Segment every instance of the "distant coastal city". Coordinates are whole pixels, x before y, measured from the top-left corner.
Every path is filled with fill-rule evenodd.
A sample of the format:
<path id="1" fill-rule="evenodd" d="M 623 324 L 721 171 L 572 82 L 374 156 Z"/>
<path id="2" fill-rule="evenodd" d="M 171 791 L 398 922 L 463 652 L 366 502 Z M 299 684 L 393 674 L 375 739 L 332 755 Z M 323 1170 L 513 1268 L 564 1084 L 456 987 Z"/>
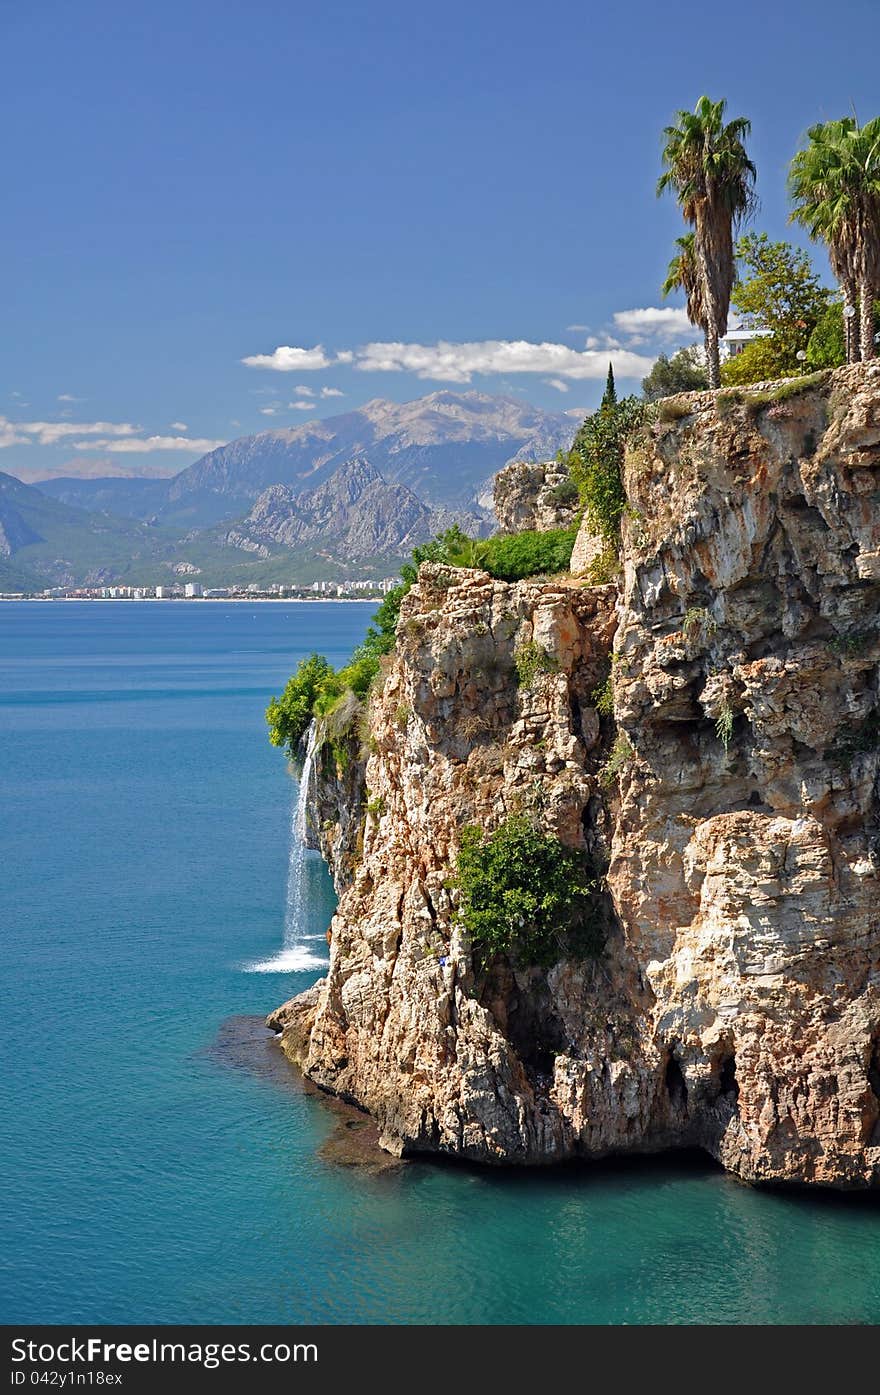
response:
<path id="1" fill-rule="evenodd" d="M 365 579 L 337 582 L 324 580 L 305 585 L 275 583 L 263 588 L 254 582 L 246 586 L 231 586 L 209 587 L 194 581 L 168 585 L 144 586 L 115 585 L 91 587 L 72 587 L 56 586 L 33 592 L 0 592 L 0 601 L 47 600 L 151 601 L 158 600 L 214 601 L 219 600 L 241 601 L 270 600 L 379 600 L 401 582 L 399 577 L 393 576 L 381 579 Z"/>

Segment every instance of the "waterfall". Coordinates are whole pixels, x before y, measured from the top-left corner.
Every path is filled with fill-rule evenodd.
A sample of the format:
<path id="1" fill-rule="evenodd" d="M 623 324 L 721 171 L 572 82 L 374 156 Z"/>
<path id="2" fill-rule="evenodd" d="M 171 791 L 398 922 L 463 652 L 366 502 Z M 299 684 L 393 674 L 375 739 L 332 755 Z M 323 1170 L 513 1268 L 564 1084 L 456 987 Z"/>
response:
<path id="1" fill-rule="evenodd" d="M 307 735 L 305 757 L 293 801 L 290 832 L 290 846 L 282 949 L 272 958 L 249 966 L 250 972 L 270 972 L 301 971 L 324 967 L 327 962 L 326 955 L 318 951 L 316 942 L 325 943 L 325 934 L 312 932 L 310 914 L 314 877 L 310 875 L 320 861 L 319 855 L 306 846 L 308 803 L 314 780 L 317 751 L 317 723 L 312 719 Z"/>

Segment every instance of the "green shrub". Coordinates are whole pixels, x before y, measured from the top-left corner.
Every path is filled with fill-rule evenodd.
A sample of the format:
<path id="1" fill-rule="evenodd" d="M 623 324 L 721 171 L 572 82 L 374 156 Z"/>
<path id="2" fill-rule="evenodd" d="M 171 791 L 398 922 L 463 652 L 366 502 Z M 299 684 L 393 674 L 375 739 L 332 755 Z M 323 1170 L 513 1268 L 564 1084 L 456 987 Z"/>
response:
<path id="1" fill-rule="evenodd" d="M 733 733 L 735 715 L 729 703 L 725 702 L 720 709 L 715 726 L 716 735 L 723 745 L 725 753 L 729 750 Z"/>
<path id="2" fill-rule="evenodd" d="M 542 832 L 527 815 L 512 815 L 490 835 L 474 825 L 462 829 L 457 871 L 453 883 L 460 891 L 458 919 L 481 963 L 499 954 L 510 955 L 519 966 L 537 965 L 550 966 L 568 952 L 599 953 L 602 935 L 590 902 L 597 885 L 589 875 L 585 856 Z"/>
<path id="3" fill-rule="evenodd" d="M 576 527 L 543 531 L 526 531 L 515 534 L 499 534 L 476 544 L 476 564 L 497 579 L 511 581 L 521 580 L 535 575 L 549 575 L 568 571 L 577 531 Z"/>
<path id="4" fill-rule="evenodd" d="M 610 789 L 618 775 L 632 759 L 634 755 L 634 751 L 627 738 L 622 733 L 617 736 L 606 761 L 599 773 L 598 780 L 603 789 Z"/>
<path id="5" fill-rule="evenodd" d="M 717 623 L 709 610 L 704 607 L 691 607 L 685 613 L 682 624 L 682 631 L 687 639 L 696 639 L 697 637 L 710 638 L 717 632 Z"/>
<path id="6" fill-rule="evenodd" d="M 614 711 L 614 700 L 613 675 L 610 670 L 604 683 L 596 688 L 591 695 L 597 712 L 602 716 L 612 716 Z"/>
<path id="7" fill-rule="evenodd" d="M 572 479 L 568 478 L 560 482 L 549 491 L 549 499 L 555 504 L 559 506 L 575 505 L 579 500 L 579 491 L 577 485 Z"/>
<path id="8" fill-rule="evenodd" d="M 539 675 L 558 671 L 558 660 L 533 641 L 522 644 L 515 650 L 514 661 L 519 686 L 525 689 L 531 688 Z"/>

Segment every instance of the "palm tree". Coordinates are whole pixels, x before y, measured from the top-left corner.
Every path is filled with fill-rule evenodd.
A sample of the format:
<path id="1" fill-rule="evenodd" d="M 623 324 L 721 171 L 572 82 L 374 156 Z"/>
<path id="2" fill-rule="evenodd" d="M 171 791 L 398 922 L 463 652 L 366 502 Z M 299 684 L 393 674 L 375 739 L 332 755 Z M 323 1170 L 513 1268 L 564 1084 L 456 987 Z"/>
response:
<path id="1" fill-rule="evenodd" d="M 807 131 L 807 144 L 792 160 L 789 175 L 789 192 L 795 206 L 791 218 L 805 227 L 812 239 L 826 242 L 832 271 L 840 285 L 843 296 L 847 362 L 874 357 L 873 303 L 880 286 L 880 117 L 861 127 L 853 116 L 813 126 Z M 856 309 L 860 323 L 856 333 Z"/>
<path id="2" fill-rule="evenodd" d="M 706 325 L 706 314 L 703 293 L 703 286 L 695 251 L 695 234 L 691 232 L 676 239 L 677 252 L 670 261 L 665 279 L 661 288 L 662 295 L 666 297 L 675 291 L 681 290 L 685 293 L 687 313 L 690 323 L 705 333 Z"/>
<path id="3" fill-rule="evenodd" d="M 669 189 L 675 193 L 686 222 L 694 228 L 693 248 L 698 274 L 710 388 L 720 385 L 719 338 L 726 333 L 731 291 L 735 280 L 734 230 L 754 211 L 756 170 L 745 149 L 745 141 L 751 129 L 749 120 L 740 117 L 724 124 L 725 100 L 714 102 L 703 95 L 692 112 L 678 111 L 676 124 L 665 128 L 662 161 L 665 168 L 657 184 L 658 195 Z"/>

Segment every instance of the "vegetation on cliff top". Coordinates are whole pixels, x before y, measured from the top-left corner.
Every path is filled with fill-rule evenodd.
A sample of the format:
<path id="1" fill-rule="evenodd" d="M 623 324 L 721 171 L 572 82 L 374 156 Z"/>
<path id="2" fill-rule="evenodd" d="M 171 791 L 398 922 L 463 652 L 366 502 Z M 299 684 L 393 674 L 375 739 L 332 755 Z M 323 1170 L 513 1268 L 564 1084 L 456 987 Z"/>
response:
<path id="1" fill-rule="evenodd" d="M 525 815 L 513 815 L 489 835 L 471 824 L 462 829 L 456 874 L 452 884 L 460 893 L 457 917 L 479 960 L 485 962 L 500 954 L 509 955 L 519 966 L 551 965 L 567 954 L 598 954 L 604 941 L 598 917 L 591 912 L 596 883 L 590 875 L 585 855 L 543 832 Z"/>
<path id="2" fill-rule="evenodd" d="M 693 111 L 678 111 L 674 125 L 666 127 L 658 192 L 673 191 L 690 230 L 679 239 L 661 292 L 684 291 L 689 321 L 704 334 L 708 386 L 743 384 L 874 358 L 877 340 L 876 302 L 880 285 L 880 116 L 860 125 L 855 115 L 815 124 L 790 164 L 788 186 L 793 209 L 791 219 L 805 228 L 812 240 L 825 242 L 841 301 L 832 305 L 830 292 L 820 284 L 805 253 L 784 242 L 771 242 L 766 234 L 746 234 L 734 248 L 734 231 L 754 211 L 756 170 L 745 148 L 751 124 L 743 117 L 724 124 L 725 104 L 702 96 Z M 749 343 L 721 369 L 718 340 L 726 333 L 731 302 L 743 318 L 745 327 L 770 331 Z M 661 367 L 659 389 L 669 392 L 690 390 L 685 363 L 666 360 Z M 659 395 L 649 377 L 644 383 L 646 398 Z"/>

